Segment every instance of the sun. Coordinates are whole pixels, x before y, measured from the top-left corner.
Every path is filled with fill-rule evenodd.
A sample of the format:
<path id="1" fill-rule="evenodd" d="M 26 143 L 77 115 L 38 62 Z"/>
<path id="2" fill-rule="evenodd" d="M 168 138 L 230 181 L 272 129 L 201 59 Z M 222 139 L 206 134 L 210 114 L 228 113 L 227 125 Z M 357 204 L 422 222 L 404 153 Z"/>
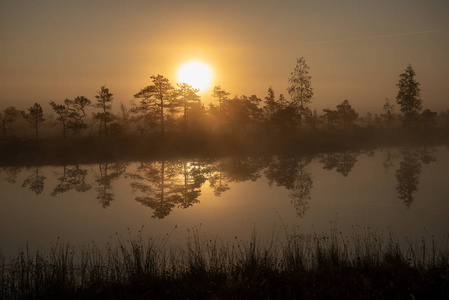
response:
<path id="1" fill-rule="evenodd" d="M 213 77 L 213 73 L 211 68 L 206 64 L 200 61 L 191 61 L 182 65 L 178 70 L 177 76 L 178 82 L 182 83 L 186 83 L 192 86 L 192 87 L 200 90 L 200 92 L 205 90 L 209 88 L 212 82 Z"/>

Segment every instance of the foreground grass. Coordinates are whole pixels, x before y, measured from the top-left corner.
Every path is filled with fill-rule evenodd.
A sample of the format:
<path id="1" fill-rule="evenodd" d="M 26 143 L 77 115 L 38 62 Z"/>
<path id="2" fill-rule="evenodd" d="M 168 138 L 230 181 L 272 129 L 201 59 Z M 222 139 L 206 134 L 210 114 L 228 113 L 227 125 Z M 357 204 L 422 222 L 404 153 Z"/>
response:
<path id="1" fill-rule="evenodd" d="M 144 240 L 140 233 L 135 239 L 125 242 L 120 241 L 116 246 L 108 245 L 104 252 L 93 246 L 77 250 L 67 245 L 55 244 L 49 254 L 22 252 L 8 261 L 3 257 L 0 262 L 0 299 L 90 299 L 94 298 L 119 299 L 330 299 L 449 299 L 449 251 L 447 247 L 436 247 L 434 242 L 421 241 L 417 244 L 407 241 L 401 244 L 391 236 L 385 237 L 367 230 L 357 230 L 348 238 L 334 232 L 328 235 L 303 235 L 294 231 L 288 232 L 286 242 L 281 242 L 275 239 L 262 243 L 255 233 L 250 241 L 224 244 L 215 239 L 207 239 L 194 231 L 183 248 L 168 246 L 155 239 Z"/>

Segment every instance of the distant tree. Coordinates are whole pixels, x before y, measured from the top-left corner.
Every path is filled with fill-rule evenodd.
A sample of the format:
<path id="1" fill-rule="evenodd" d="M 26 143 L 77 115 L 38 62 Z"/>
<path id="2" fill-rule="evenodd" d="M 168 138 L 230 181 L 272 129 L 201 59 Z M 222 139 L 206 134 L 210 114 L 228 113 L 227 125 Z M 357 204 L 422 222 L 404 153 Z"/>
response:
<path id="1" fill-rule="evenodd" d="M 184 130 L 188 129 L 187 128 L 188 120 L 187 114 L 188 116 L 188 112 L 192 107 L 195 103 L 199 103 L 200 101 L 200 96 L 196 94 L 199 92 L 199 89 L 192 88 L 192 86 L 185 83 L 180 83 L 182 84 L 178 84 L 178 87 L 177 94 L 179 98 L 179 103 L 183 110 L 183 114 Z"/>
<path id="2" fill-rule="evenodd" d="M 83 119 L 86 115 L 85 110 L 85 108 L 91 105 L 91 101 L 85 97 L 83 96 L 77 96 L 74 100 L 70 100 L 67 104 L 70 108 L 72 112 L 71 119 L 69 123 L 69 128 L 72 130 L 73 134 L 77 134 L 79 130 L 87 128 L 88 126 L 86 122 L 85 123 Z"/>
<path id="3" fill-rule="evenodd" d="M 53 101 L 48 102 L 57 115 L 57 121 L 61 123 L 62 127 L 63 140 L 64 139 L 65 141 L 66 135 L 66 131 L 68 126 L 68 122 L 70 117 L 70 112 L 68 108 L 64 105 L 60 104 L 57 104 Z"/>
<path id="4" fill-rule="evenodd" d="M 443 128 L 444 129 L 449 129 L 449 110 L 445 110 L 447 111 L 440 112 L 438 115 L 438 119 L 437 117 L 439 127 Z"/>
<path id="5" fill-rule="evenodd" d="M 28 109 L 28 113 L 22 112 L 24 119 L 28 121 L 32 126 L 35 130 L 35 139 L 37 140 L 38 138 L 39 124 L 46 120 L 43 117 L 43 110 L 40 104 L 36 103 L 34 105 L 29 108 Z"/>
<path id="6" fill-rule="evenodd" d="M 123 103 L 120 103 L 120 109 L 118 114 L 114 115 L 114 120 L 109 126 L 109 133 L 113 136 L 118 136 L 123 134 L 128 131 L 131 124 L 131 110 L 126 107 Z"/>
<path id="7" fill-rule="evenodd" d="M 93 106 L 102 110 L 101 112 L 95 114 L 96 119 L 100 120 L 99 133 L 100 135 L 105 134 L 103 135 L 108 135 L 108 123 L 113 120 L 113 116 L 111 113 L 112 108 L 113 94 L 109 92 L 109 89 L 102 85 L 100 90 L 95 97 L 97 102 Z"/>
<path id="8" fill-rule="evenodd" d="M 20 111 L 16 109 L 17 108 L 11 106 L 11 107 L 6 108 L 3 112 L 0 113 L 0 120 L 4 139 L 8 138 L 7 137 L 7 130 L 10 129 L 9 125 L 12 124 L 17 117 L 20 116 Z"/>
<path id="9" fill-rule="evenodd" d="M 217 99 L 219 103 L 219 109 L 222 110 L 224 102 L 227 100 L 228 100 L 229 93 L 222 89 L 221 86 L 215 86 L 213 90 L 212 97 L 217 98 Z"/>
<path id="10" fill-rule="evenodd" d="M 423 129 L 426 131 L 432 126 L 436 124 L 437 122 L 437 112 L 433 112 L 429 109 L 426 109 L 422 112 L 421 117 L 421 121 L 423 125 Z"/>
<path id="11" fill-rule="evenodd" d="M 241 98 L 243 102 L 243 104 L 249 115 L 249 117 L 250 121 L 254 124 L 261 122 L 263 118 L 263 111 L 261 107 L 260 109 L 260 103 L 263 101 L 255 95 L 252 95 L 248 97 L 242 96 Z"/>
<path id="12" fill-rule="evenodd" d="M 334 128 L 336 123 L 339 121 L 339 114 L 337 110 L 333 110 L 326 108 L 327 109 L 323 109 L 324 114 L 323 117 L 327 125 L 327 129 L 329 130 Z"/>
<path id="13" fill-rule="evenodd" d="M 316 108 L 313 112 L 308 108 L 307 108 L 305 112 L 305 120 L 307 128 L 313 130 L 317 128 L 320 122 L 320 120 L 317 114 Z"/>
<path id="14" fill-rule="evenodd" d="M 420 97 L 420 84 L 416 81 L 415 76 L 416 74 L 411 65 L 409 64 L 404 73 L 401 74 L 399 82 L 397 85 L 398 89 L 398 93 L 396 97 L 397 102 L 401 107 L 400 109 L 403 114 L 405 127 L 409 129 L 412 127 L 413 123 L 417 121 L 419 112 L 422 108 L 422 100 Z"/>
<path id="15" fill-rule="evenodd" d="M 386 126 L 387 128 L 391 128 L 393 123 L 395 119 L 394 106 L 394 104 L 391 104 L 389 99 L 387 98 L 386 98 L 382 109 L 383 113 L 381 115 L 383 122 Z"/>
<path id="16" fill-rule="evenodd" d="M 348 100 L 344 100 L 341 104 L 337 105 L 337 111 L 339 119 L 341 120 L 343 125 L 343 129 L 347 129 L 349 126 L 353 126 L 355 121 L 357 120 L 358 114 L 352 106 L 350 105 Z"/>
<path id="17" fill-rule="evenodd" d="M 278 104 L 279 108 L 286 108 L 289 104 L 287 100 L 282 93 L 279 95 Z"/>
<path id="18" fill-rule="evenodd" d="M 290 85 L 287 90 L 291 98 L 293 106 L 297 111 L 299 116 L 299 126 L 301 126 L 301 120 L 304 114 L 306 109 L 311 102 L 313 97 L 313 89 L 311 85 L 311 77 L 309 74 L 310 67 L 306 64 L 305 59 L 302 57 L 297 60 L 296 66 L 289 79 L 289 83 Z"/>
<path id="19" fill-rule="evenodd" d="M 68 129 L 72 130 L 73 134 L 77 133 L 82 129 L 87 128 L 87 124 L 82 120 L 85 116 L 85 107 L 91 104 L 90 100 L 83 96 L 77 96 L 74 100 L 66 99 L 64 101 L 64 105 L 60 104 L 56 104 L 54 101 L 50 101 L 50 105 L 57 115 L 58 115 L 57 120 L 61 123 L 63 131 L 63 139 L 67 138 L 66 137 L 66 130 Z"/>
<path id="20" fill-rule="evenodd" d="M 277 103 L 277 108 L 272 116 L 270 123 L 281 133 L 291 133 L 295 131 L 298 125 L 299 115 L 298 111 L 292 102 L 288 102 L 284 95 L 280 93 Z"/>
<path id="21" fill-rule="evenodd" d="M 140 106 L 142 108 L 146 111 L 151 110 L 155 108 L 154 112 L 159 116 L 160 120 L 161 129 L 161 133 L 163 136 L 165 131 L 164 120 L 164 108 L 169 107 L 173 99 L 173 87 L 170 83 L 168 79 L 161 75 L 153 76 L 155 75 L 151 76 L 153 84 L 144 88 L 138 93 L 133 96 L 136 98 L 141 99 Z"/>
<path id="22" fill-rule="evenodd" d="M 268 94 L 265 98 L 264 102 L 264 106 L 263 109 L 268 120 L 269 122 L 278 108 L 279 105 L 278 104 L 276 101 L 274 91 L 272 87 L 270 86 L 268 90 Z"/>

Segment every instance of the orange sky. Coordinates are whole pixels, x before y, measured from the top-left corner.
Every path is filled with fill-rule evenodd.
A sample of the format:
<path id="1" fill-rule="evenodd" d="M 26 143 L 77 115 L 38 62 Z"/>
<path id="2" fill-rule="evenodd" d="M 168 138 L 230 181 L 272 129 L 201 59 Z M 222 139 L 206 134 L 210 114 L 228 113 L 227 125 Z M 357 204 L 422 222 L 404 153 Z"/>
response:
<path id="1" fill-rule="evenodd" d="M 414 0 L 370 1 L 366 0 L 318 1 L 283 0 L 277 1 L 137 1 L 99 0 L 61 1 L 0 0 L 0 111 L 11 104 L 22 110 L 36 102 L 43 104 L 45 109 L 50 113 L 49 100 L 61 102 L 65 99 L 83 95 L 93 100 L 101 85 L 106 85 L 115 95 L 115 102 L 128 104 L 134 94 L 150 83 L 150 75 L 162 74 L 176 84 L 176 69 L 184 62 L 195 59 L 208 63 L 215 71 L 214 85 L 220 85 L 232 95 L 255 94 L 263 99 L 269 86 L 273 86 L 277 95 L 286 92 L 288 78 L 297 58 L 303 56 L 310 67 L 315 95 L 311 107 L 320 110 L 326 107 L 334 107 L 346 98 L 359 111 L 379 112 L 386 97 L 395 99 L 399 75 L 410 62 L 414 67 L 421 85 L 424 107 L 438 110 L 449 109 L 446 87 L 449 74 L 449 3 L 445 0 L 418 1 Z M 202 98 L 205 103 L 211 102 L 210 91 L 205 91 Z"/>

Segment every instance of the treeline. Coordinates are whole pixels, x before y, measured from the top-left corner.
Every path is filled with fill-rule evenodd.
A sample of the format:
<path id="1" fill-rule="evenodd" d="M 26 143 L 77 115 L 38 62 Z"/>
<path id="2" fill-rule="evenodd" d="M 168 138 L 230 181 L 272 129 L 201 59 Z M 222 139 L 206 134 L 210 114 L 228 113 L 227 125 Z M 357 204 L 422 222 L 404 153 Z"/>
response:
<path id="1" fill-rule="evenodd" d="M 353 108 L 348 100 L 344 100 L 334 108 L 327 108 L 319 112 L 311 107 L 313 92 L 309 68 L 304 59 L 299 58 L 289 80 L 288 98 L 282 94 L 276 95 L 272 87 L 268 88 L 267 94 L 263 99 L 255 95 L 229 97 L 229 93 L 219 85 L 215 87 L 212 95 L 217 101 L 207 107 L 200 101 L 199 90 L 185 83 L 174 86 L 163 75 L 151 76 L 152 84 L 143 88 L 134 95 L 134 100 L 128 105 L 120 104 L 120 111 L 113 111 L 112 106 L 114 98 L 108 87 L 102 86 L 92 101 L 84 96 L 79 96 L 73 99 L 65 99 L 61 104 L 50 100 L 51 113 L 45 113 L 41 104 L 37 103 L 23 111 L 9 106 L 0 113 L 2 140 L 13 140 L 49 138 L 60 136 L 64 140 L 70 137 L 127 137 L 164 136 L 168 133 L 177 133 L 195 135 L 220 136 L 224 134 L 230 136 L 241 136 L 258 133 L 279 135 L 326 131 L 352 131 L 366 128 L 386 130 L 405 129 L 411 132 L 428 132 L 432 130 L 449 130 L 449 110 L 439 113 L 423 108 L 420 85 L 410 64 L 399 77 L 396 105 L 388 99 L 378 105 L 383 109 L 381 114 L 368 113 L 363 117 Z M 94 110 L 89 116 L 86 110 Z"/>

